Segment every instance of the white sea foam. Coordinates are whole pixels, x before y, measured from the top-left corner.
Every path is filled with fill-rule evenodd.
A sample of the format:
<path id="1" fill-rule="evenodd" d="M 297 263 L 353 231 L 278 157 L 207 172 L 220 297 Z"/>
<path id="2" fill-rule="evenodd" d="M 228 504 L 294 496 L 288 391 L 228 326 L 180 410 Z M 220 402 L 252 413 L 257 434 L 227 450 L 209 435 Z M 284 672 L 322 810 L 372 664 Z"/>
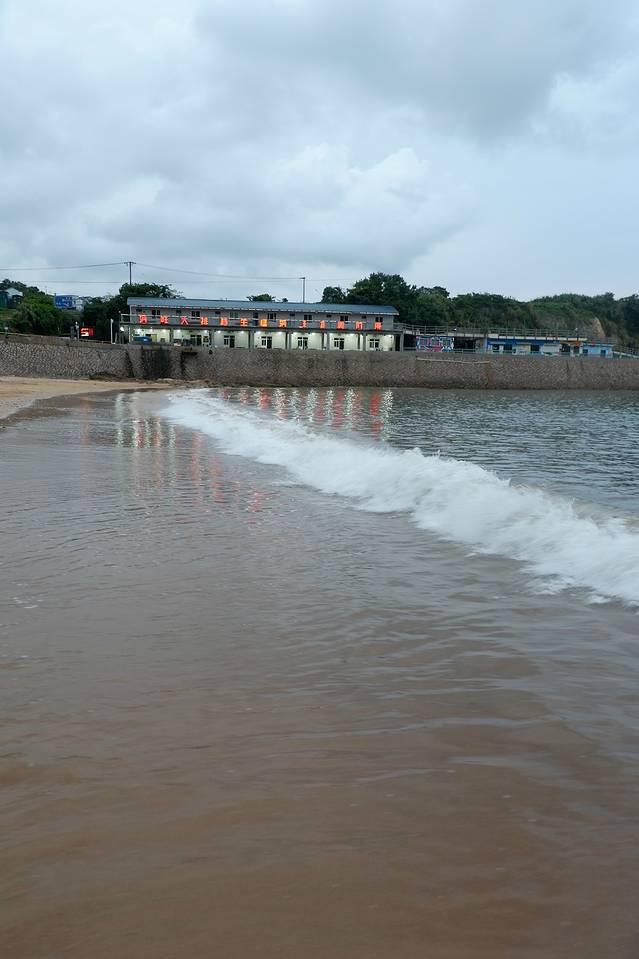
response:
<path id="1" fill-rule="evenodd" d="M 537 488 L 517 486 L 470 462 L 425 455 L 417 449 L 402 451 L 378 444 L 361 444 L 350 439 L 315 433 L 297 423 L 277 421 L 255 411 L 239 408 L 212 396 L 192 394 L 171 396 L 171 405 L 165 414 L 174 421 L 212 436 L 225 452 L 284 468 L 291 480 L 325 493 L 352 499 L 362 509 L 377 512 L 407 512 L 418 527 L 446 539 L 488 553 L 520 560 L 551 587 L 580 587 L 604 597 L 639 605 L 639 531 L 620 518 L 590 515 L 570 501 Z"/>

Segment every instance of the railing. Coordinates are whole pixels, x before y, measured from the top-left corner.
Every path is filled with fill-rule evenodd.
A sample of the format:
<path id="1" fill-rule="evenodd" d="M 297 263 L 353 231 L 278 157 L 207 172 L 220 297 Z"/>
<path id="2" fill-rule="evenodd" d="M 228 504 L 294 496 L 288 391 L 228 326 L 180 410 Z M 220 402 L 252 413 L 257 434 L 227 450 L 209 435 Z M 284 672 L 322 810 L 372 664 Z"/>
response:
<path id="1" fill-rule="evenodd" d="M 484 329 L 457 327 L 414 327 L 403 324 L 396 332 L 403 332 L 410 335 L 445 336 L 453 338 L 469 338 L 483 339 L 488 336 L 495 336 L 516 338 L 541 339 L 587 340 L 589 338 L 581 332 L 574 330 L 536 329 L 489 327 Z M 605 344 L 614 344 L 614 338 L 610 337 L 598 338 L 597 342 Z"/>

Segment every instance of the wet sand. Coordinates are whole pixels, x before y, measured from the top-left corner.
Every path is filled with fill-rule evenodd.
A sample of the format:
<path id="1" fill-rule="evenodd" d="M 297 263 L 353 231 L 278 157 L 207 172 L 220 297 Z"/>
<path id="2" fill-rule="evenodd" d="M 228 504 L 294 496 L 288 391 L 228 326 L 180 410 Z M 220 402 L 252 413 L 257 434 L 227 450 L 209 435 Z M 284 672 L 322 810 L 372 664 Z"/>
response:
<path id="1" fill-rule="evenodd" d="M 52 400 L 0 435 L 1 491 L 6 501 L 0 561 L 0 955 L 9 959 L 425 959 L 635 959 L 639 954 L 637 912 L 639 765 L 637 607 L 595 601 L 578 589 L 545 590 L 527 565 L 431 536 L 397 512 L 368 513 L 302 484 L 291 485 L 282 469 L 223 452 L 206 432 L 178 425 L 167 416 L 167 397 L 143 394 L 127 383 L 117 394 Z M 279 423 L 273 441 L 291 436 L 291 420 L 357 440 L 332 467 L 345 477 L 360 468 L 360 443 L 391 442 L 396 449 L 431 445 L 537 484 L 553 482 L 601 507 L 639 512 L 639 410 L 631 397 L 593 398 L 587 414 L 582 399 L 362 391 L 234 390 L 227 401 L 256 412 L 257 435 Z M 546 451 L 535 444 L 541 420 L 565 440 Z M 596 427 L 613 416 L 624 427 L 605 437 Z M 632 558 L 618 558 L 626 538 L 610 558 L 621 575 Z M 483 510 L 481 483 L 464 488 Z M 394 486 L 387 475 L 379 480 L 389 498 Z"/>
<path id="2" fill-rule="evenodd" d="M 165 389 L 171 384 L 159 383 L 140 383 L 136 381 L 100 380 L 101 381 L 48 378 L 0 376 L 0 421 L 27 409 L 40 401 L 60 397 L 117 391 L 147 389 Z"/>

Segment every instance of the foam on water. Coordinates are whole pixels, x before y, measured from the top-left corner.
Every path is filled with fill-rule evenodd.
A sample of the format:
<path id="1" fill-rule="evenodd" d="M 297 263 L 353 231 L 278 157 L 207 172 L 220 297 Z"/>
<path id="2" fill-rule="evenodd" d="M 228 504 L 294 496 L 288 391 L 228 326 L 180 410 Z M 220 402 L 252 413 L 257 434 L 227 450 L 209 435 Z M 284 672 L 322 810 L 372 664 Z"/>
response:
<path id="1" fill-rule="evenodd" d="M 549 580 L 553 588 L 582 587 L 601 597 L 639 605 L 639 531 L 620 518 L 590 515 L 585 503 L 582 508 L 568 500 L 533 487 L 517 486 L 472 462 L 425 455 L 417 449 L 402 451 L 387 446 L 360 443 L 350 439 L 316 433 L 297 423 L 273 420 L 257 411 L 241 409 L 215 397 L 190 393 L 173 395 L 166 415 L 175 422 L 212 436 L 226 453 L 285 468 L 291 480 L 325 493 L 351 499 L 362 509 L 377 512 L 399 512 L 408 514 L 419 528 L 478 551 L 508 557 L 526 563 L 537 578 Z"/>

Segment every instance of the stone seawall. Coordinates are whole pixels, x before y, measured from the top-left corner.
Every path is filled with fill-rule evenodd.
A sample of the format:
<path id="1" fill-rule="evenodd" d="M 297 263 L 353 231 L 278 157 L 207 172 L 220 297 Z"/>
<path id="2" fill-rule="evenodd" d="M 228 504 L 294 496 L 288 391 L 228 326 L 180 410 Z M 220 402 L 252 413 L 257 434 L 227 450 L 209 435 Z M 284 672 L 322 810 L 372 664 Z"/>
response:
<path id="1" fill-rule="evenodd" d="M 59 339 L 39 337 L 19 338 L 11 336 L 0 338 L 0 375 L 57 377 L 64 378 L 92 378 L 127 379 L 135 376 L 131 360 L 126 347 L 107 344 L 87 344 Z"/>
<path id="2" fill-rule="evenodd" d="M 483 354 L 428 355 L 411 353 L 295 352 L 231 349 L 185 349 L 137 345 L 81 344 L 71 341 L 19 342 L 12 338 L 0 338 L 0 375 L 154 380 L 170 378 L 180 381 L 205 381 L 215 385 L 281 386 L 356 386 L 485 389 L 616 389 L 639 390 L 639 360 L 580 357 L 500 357 Z"/>
<path id="3" fill-rule="evenodd" d="M 293 352 L 257 350 L 200 349 L 189 351 L 139 347 L 129 348 L 135 375 L 141 378 L 157 378 L 170 377 L 181 380 L 201 380 L 220 385 L 277 386 L 355 386 L 483 389 L 618 389 L 639 390 L 639 360 L 580 357 L 500 357 L 483 354 L 428 355 L 409 353 L 373 353 L 298 351 Z"/>

